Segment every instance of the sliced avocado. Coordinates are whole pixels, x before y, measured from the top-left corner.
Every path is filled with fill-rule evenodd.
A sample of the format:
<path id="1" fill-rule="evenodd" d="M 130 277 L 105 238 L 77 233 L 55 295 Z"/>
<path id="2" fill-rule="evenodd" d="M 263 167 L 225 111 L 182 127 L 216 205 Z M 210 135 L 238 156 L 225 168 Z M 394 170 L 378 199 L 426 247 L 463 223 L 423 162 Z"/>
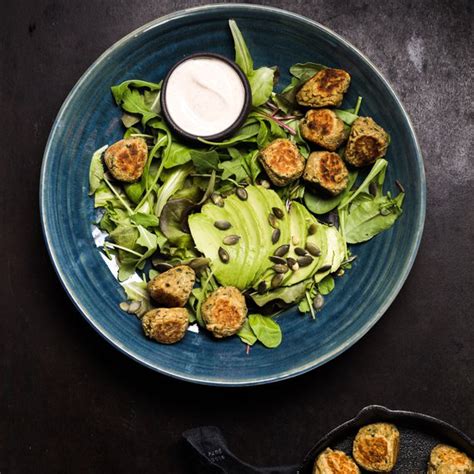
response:
<path id="1" fill-rule="evenodd" d="M 320 267 L 328 265 L 332 265 L 330 269 L 324 272 L 318 272 L 315 276 L 315 281 L 318 282 L 322 280 L 325 276 L 338 270 L 345 256 L 346 250 L 346 244 L 340 232 L 334 227 L 324 226 L 327 238 L 327 252 L 324 261 Z"/>
<path id="2" fill-rule="evenodd" d="M 222 284 L 235 286 L 241 290 L 247 288 L 260 281 L 262 273 L 268 271 L 272 263 L 268 258 L 281 243 L 284 238 L 287 242 L 289 234 L 289 220 L 282 201 L 274 191 L 268 190 L 260 186 L 247 186 L 248 197 L 244 202 L 234 195 L 225 198 L 223 207 L 219 207 L 211 203 L 204 205 L 200 213 L 191 215 L 188 220 L 190 230 L 196 246 L 205 256 L 211 260 L 211 267 L 217 280 Z M 285 217 L 278 222 L 282 236 L 277 244 L 272 244 L 272 234 L 274 229 L 269 224 L 268 217 L 273 207 L 278 207 L 285 212 Z M 223 244 L 224 237 L 234 234 L 240 236 L 240 240 L 234 245 L 227 245 Z M 215 222 L 221 220 L 227 221 L 233 224 L 231 228 L 223 231 L 215 227 Z M 224 248 L 230 257 L 228 263 L 223 263 L 219 256 L 219 247 Z"/>

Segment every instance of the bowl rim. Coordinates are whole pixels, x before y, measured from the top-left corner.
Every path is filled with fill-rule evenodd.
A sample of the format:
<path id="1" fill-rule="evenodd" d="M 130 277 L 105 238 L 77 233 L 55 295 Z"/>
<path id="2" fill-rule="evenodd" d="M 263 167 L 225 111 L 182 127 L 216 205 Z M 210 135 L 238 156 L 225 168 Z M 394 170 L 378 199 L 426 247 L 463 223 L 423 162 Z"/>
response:
<path id="1" fill-rule="evenodd" d="M 387 310 L 400 291 L 406 280 L 415 260 L 420 244 L 424 226 L 426 211 L 426 180 L 422 155 L 413 125 L 404 107 L 394 90 L 376 66 L 360 51 L 343 37 L 317 22 L 299 14 L 278 8 L 260 5 L 236 3 L 234 4 L 219 3 L 180 10 L 163 16 L 149 22 L 136 29 L 116 42 L 100 55 L 83 74 L 68 94 L 61 107 L 51 128 L 43 156 L 40 177 L 39 199 L 41 224 L 44 238 L 50 259 L 62 285 L 71 300 L 85 319 L 100 335 L 121 352 L 142 365 L 162 374 L 184 381 L 213 386 L 234 387 L 259 385 L 281 381 L 300 375 L 325 364 L 344 352 L 359 340 L 371 329 Z M 409 251 L 408 259 L 399 275 L 397 284 L 392 287 L 389 295 L 370 320 L 358 331 L 325 355 L 281 373 L 269 376 L 260 376 L 239 380 L 230 380 L 226 378 L 210 378 L 185 374 L 178 371 L 161 368 L 137 354 L 104 329 L 82 305 L 79 297 L 64 275 L 60 259 L 53 248 L 51 230 L 48 226 L 48 215 L 46 195 L 49 159 L 54 137 L 73 98 L 98 65 L 104 61 L 110 54 L 133 38 L 145 33 L 151 29 L 177 19 L 205 11 L 213 11 L 230 15 L 238 10 L 248 10 L 254 12 L 268 12 L 285 16 L 297 21 L 302 22 L 325 33 L 350 50 L 362 61 L 368 64 L 387 89 L 401 110 L 407 123 L 414 145 L 420 177 L 420 207 L 416 217 L 417 229 Z"/>
<path id="2" fill-rule="evenodd" d="M 160 101 L 163 117 L 171 129 L 179 136 L 186 141 L 203 145 L 198 139 L 203 139 L 209 141 L 220 141 L 225 139 L 239 128 L 246 120 L 251 108 L 251 91 L 248 79 L 238 65 L 232 60 L 220 54 L 209 52 L 198 52 L 187 56 L 176 62 L 168 71 L 163 80 L 160 95 Z M 201 136 L 190 133 L 178 125 L 172 117 L 167 102 L 166 97 L 169 80 L 175 70 L 182 64 L 190 60 L 200 58 L 211 58 L 219 60 L 231 67 L 237 74 L 243 86 L 244 92 L 244 101 L 241 109 L 234 122 L 222 131 L 209 135 Z"/>

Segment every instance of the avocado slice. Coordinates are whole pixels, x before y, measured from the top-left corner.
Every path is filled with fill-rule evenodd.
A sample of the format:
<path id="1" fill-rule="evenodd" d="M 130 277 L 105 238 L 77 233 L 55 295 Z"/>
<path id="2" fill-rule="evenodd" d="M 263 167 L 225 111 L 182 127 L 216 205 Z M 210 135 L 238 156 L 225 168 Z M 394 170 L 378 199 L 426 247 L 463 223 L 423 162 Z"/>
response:
<path id="1" fill-rule="evenodd" d="M 328 226 L 324 226 L 327 239 L 327 252 L 324 261 L 321 266 L 327 265 L 331 265 L 330 269 L 324 272 L 320 272 L 315 275 L 315 281 L 318 282 L 322 280 L 325 276 L 338 270 L 346 254 L 346 244 L 340 232 L 334 227 Z"/>

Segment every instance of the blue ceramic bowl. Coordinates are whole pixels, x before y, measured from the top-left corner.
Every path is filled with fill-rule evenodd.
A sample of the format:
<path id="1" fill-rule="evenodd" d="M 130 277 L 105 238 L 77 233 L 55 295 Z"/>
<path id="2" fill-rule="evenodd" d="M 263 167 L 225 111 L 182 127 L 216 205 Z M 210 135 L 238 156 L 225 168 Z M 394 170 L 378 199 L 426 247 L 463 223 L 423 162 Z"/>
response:
<path id="1" fill-rule="evenodd" d="M 343 352 L 363 336 L 383 314 L 400 290 L 412 266 L 421 237 L 425 213 L 425 180 L 422 159 L 414 132 L 406 113 L 392 89 L 369 60 L 342 38 L 317 23 L 295 14 L 271 8 L 247 5 L 217 5 L 182 11 L 151 22 L 121 40 L 103 54 L 87 71 L 72 90 L 62 107 L 55 122 L 45 151 L 41 179 L 41 213 L 46 243 L 56 270 L 69 296 L 86 319 L 105 339 L 133 359 L 163 374 L 198 383 L 235 386 L 269 383 L 295 376 L 325 363 Z M 205 334 L 188 333 L 185 339 L 176 345 L 166 346 L 149 341 L 144 337 L 138 320 L 122 312 L 118 306 L 124 295 L 120 286 L 108 269 L 93 242 L 91 227 L 95 214 L 88 194 L 88 169 L 92 152 L 104 144 L 120 139 L 123 133 L 119 111 L 112 101 L 110 86 L 132 78 L 159 81 L 176 61 L 195 52 L 210 51 L 233 58 L 233 46 L 227 22 L 229 18 L 235 18 L 244 35 L 256 65 L 280 65 L 282 85 L 288 81 L 288 67 L 295 62 L 312 61 L 346 69 L 352 75 L 352 83 L 345 103 L 353 105 L 358 94 L 364 97 L 362 113 L 371 116 L 391 133 L 387 184 L 399 179 L 404 185 L 407 193 L 402 217 L 393 228 L 354 250 L 359 258 L 343 278 L 338 279 L 335 291 L 328 296 L 326 306 L 315 321 L 291 308 L 279 318 L 284 336 L 281 346 L 273 351 L 256 344 L 247 355 L 243 344 L 236 338 L 216 342 Z M 275 42 L 275 29 L 284 40 Z"/>

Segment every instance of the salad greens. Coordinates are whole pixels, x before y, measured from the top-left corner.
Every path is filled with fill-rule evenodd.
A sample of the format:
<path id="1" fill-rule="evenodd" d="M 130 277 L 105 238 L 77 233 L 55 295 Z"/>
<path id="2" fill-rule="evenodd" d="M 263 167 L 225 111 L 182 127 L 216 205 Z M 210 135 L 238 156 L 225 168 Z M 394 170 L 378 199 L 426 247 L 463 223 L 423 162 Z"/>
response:
<path id="1" fill-rule="evenodd" d="M 98 211 L 96 225 L 105 235 L 100 244 L 106 259 L 115 260 L 118 266 L 118 278 L 131 304 L 123 306 L 140 317 L 153 306 L 145 285 L 158 272 L 150 268 L 150 261 L 157 268 L 179 264 L 190 264 L 198 273 L 198 284 L 193 290 L 188 302 L 191 323 L 204 327 L 201 306 L 211 292 L 223 285 L 232 285 L 246 293 L 250 314 L 237 335 L 249 347 L 258 342 L 269 349 L 282 343 L 282 333 L 276 317 L 287 306 L 297 304 L 301 313 L 310 313 L 314 319 L 322 307 L 326 296 L 334 290 L 337 278 L 350 268 L 354 258 L 346 245 L 365 242 L 393 225 L 402 213 L 404 191 L 394 197 L 383 190 L 388 162 L 380 157 L 367 175 L 351 169 L 347 189 L 337 196 L 326 198 L 300 180 L 283 187 L 272 189 L 259 162 L 259 151 L 277 138 L 290 139 L 306 159 L 311 151 L 309 143 L 301 136 L 299 124 L 303 114 L 296 101 L 296 93 L 305 82 L 327 66 L 311 62 L 294 64 L 290 69 L 291 81 L 281 91 L 274 90 L 278 68 L 263 66 L 255 69 L 249 50 L 235 21 L 230 20 L 229 25 L 235 48 L 235 60 L 249 80 L 252 96 L 252 110 L 239 130 L 226 140 L 215 143 L 201 138 L 198 144 L 181 143 L 170 131 L 161 114 L 160 101 L 161 84 L 142 80 L 129 80 L 112 87 L 113 98 L 122 111 L 125 138 L 141 137 L 148 143 L 148 158 L 140 180 L 130 184 L 114 181 L 104 166 L 102 158 L 108 144 L 93 152 L 89 174 L 89 192 Z M 336 116 L 343 121 L 347 130 L 358 117 L 362 100 L 360 96 L 354 108 L 335 110 Z M 275 269 L 279 254 L 291 271 L 279 274 Z M 338 227 L 327 223 L 328 212 L 338 217 Z M 228 222 L 232 227 L 227 232 L 217 228 L 216 222 Z M 234 245 L 222 245 L 225 236 L 237 241 Z M 276 210 L 280 217 L 273 223 L 269 218 Z"/>

